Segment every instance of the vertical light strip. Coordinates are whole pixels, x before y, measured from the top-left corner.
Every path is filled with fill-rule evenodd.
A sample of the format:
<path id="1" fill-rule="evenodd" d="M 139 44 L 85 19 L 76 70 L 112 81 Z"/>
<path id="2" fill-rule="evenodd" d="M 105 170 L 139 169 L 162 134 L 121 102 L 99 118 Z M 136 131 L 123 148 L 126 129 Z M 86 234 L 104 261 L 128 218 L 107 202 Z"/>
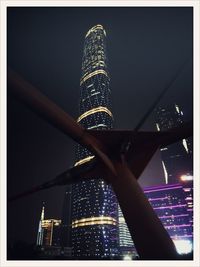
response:
<path id="1" fill-rule="evenodd" d="M 160 131 L 159 124 L 157 122 L 156 125 L 157 131 Z"/>
<path id="2" fill-rule="evenodd" d="M 53 233 L 53 227 L 54 221 L 52 220 L 51 224 L 51 228 L 49 229 L 51 229 L 50 242 L 50 247 L 52 245 L 52 241 Z"/>
<path id="3" fill-rule="evenodd" d="M 182 142 L 185 149 L 187 153 L 189 153 L 189 149 L 188 148 L 186 139 L 183 139 Z"/>
<path id="4" fill-rule="evenodd" d="M 164 170 L 165 179 L 165 183 L 168 184 L 168 175 L 164 162 L 162 161 L 163 170 Z"/>

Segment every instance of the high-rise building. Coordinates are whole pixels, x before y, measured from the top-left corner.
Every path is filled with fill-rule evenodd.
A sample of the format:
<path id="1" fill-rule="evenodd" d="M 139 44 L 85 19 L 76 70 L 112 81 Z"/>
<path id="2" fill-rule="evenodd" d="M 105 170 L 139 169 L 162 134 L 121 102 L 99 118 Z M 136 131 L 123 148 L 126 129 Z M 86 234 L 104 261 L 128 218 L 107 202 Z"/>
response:
<path id="1" fill-rule="evenodd" d="M 118 209 L 119 233 L 119 249 L 120 255 L 122 259 L 132 259 L 138 257 L 137 251 L 136 250 L 129 230 L 122 212 L 120 207 L 118 204 Z"/>
<path id="2" fill-rule="evenodd" d="M 182 177 L 183 181 L 177 184 L 173 184 L 145 187 L 143 190 L 151 205 L 160 220 L 174 242 L 174 243 L 179 254 L 186 254 L 192 252 L 193 242 L 193 207 L 192 184 L 191 177 Z M 129 256 L 133 258 L 137 256 L 137 252 L 135 248 L 128 229 L 120 209 L 119 211 L 119 225 L 120 247 L 121 256 L 125 257 L 125 258 Z"/>
<path id="3" fill-rule="evenodd" d="M 38 231 L 37 240 L 36 244 L 39 246 L 60 246 L 61 244 L 60 240 L 61 234 L 61 220 L 53 219 L 44 219 L 44 205 L 43 205 L 41 214 L 41 218 L 40 218 Z"/>
<path id="4" fill-rule="evenodd" d="M 162 166 L 164 171 L 165 181 L 166 184 L 171 183 L 178 183 L 182 175 L 193 175 L 193 151 L 192 144 L 193 146 L 192 138 L 187 138 L 189 139 L 184 139 L 180 142 L 175 143 L 161 149 Z M 163 131 L 171 129 L 171 128 L 180 126 L 185 120 L 183 111 L 181 109 L 177 104 L 170 104 L 166 106 L 159 106 L 155 111 L 155 116 L 156 126 L 158 131 Z"/>
<path id="5" fill-rule="evenodd" d="M 71 211 L 72 199 L 71 201 L 72 195 L 72 186 L 71 184 L 66 186 L 62 210 L 62 215 L 61 234 L 61 246 L 64 247 L 71 247 Z"/>
<path id="6" fill-rule="evenodd" d="M 60 246 L 60 242 L 61 226 L 61 220 L 53 219 L 46 219 L 42 221 L 43 237 L 42 247 L 43 246 Z"/>
<path id="7" fill-rule="evenodd" d="M 106 183 L 101 177 L 87 177 L 87 179 L 72 185 L 72 245 L 75 258 L 94 258 L 98 259 L 114 257 L 118 255 L 118 206 L 116 198 L 111 186 Z M 105 129 L 109 129 L 113 127 L 113 116 L 111 110 L 111 101 L 110 78 L 107 65 L 106 44 L 106 32 L 102 25 L 96 25 L 87 32 L 85 39 L 82 62 L 82 72 L 80 82 L 80 94 L 79 115 L 77 122 L 87 129 L 94 129 L 98 130 Z M 75 166 L 82 164 L 90 160 L 94 157 L 87 149 L 77 145 L 76 154 L 76 161 Z"/>
<path id="8" fill-rule="evenodd" d="M 44 212 L 45 206 L 44 208 L 44 204 L 43 202 L 42 212 L 41 210 L 41 215 L 39 223 L 37 238 L 36 245 L 41 246 L 43 242 L 43 233 L 42 222 L 44 219 Z"/>
<path id="9" fill-rule="evenodd" d="M 193 226 L 193 176 L 189 175 L 183 175 L 180 177 L 180 181 L 183 187 L 183 189 L 185 193 L 185 198 L 187 205 L 187 210 L 189 214 L 190 222 Z"/>
<path id="10" fill-rule="evenodd" d="M 174 242 L 178 252 L 182 254 L 191 252 L 192 248 L 193 238 L 193 227 L 191 219 L 192 214 L 188 211 L 185 192 L 184 191 L 183 185 L 179 183 L 180 184 L 174 184 L 149 187 L 144 188 L 144 192 L 157 215 L 162 222 L 165 228 Z"/>

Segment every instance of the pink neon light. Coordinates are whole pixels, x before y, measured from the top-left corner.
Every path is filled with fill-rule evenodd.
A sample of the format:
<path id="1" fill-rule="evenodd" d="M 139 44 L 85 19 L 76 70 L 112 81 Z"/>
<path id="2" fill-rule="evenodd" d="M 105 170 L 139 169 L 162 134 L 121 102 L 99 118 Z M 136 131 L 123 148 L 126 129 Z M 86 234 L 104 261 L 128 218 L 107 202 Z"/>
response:
<path id="1" fill-rule="evenodd" d="M 165 226 L 166 229 L 175 228 L 184 227 L 188 227 L 192 225 L 190 224 L 185 224 L 181 225 L 175 225 L 169 226 Z"/>
<path id="2" fill-rule="evenodd" d="M 179 215 L 175 215 L 163 216 L 159 217 L 160 219 L 163 218 L 173 218 L 182 217 L 189 216 L 189 214 L 183 214 Z"/>
<path id="3" fill-rule="evenodd" d="M 144 193 L 148 193 L 162 191 L 175 189 L 182 188 L 182 186 L 175 186 L 177 187 L 172 187 L 168 188 L 170 187 L 165 188 L 150 190 L 144 190 Z"/>
<path id="4" fill-rule="evenodd" d="M 153 189 L 153 190 L 157 189 L 166 188 L 170 189 L 175 187 L 180 186 L 182 187 L 183 186 L 179 183 L 175 184 L 161 185 L 155 186 L 145 187 L 144 190 L 149 190 Z"/>
<path id="5" fill-rule="evenodd" d="M 149 198 L 150 202 L 151 201 L 161 200 L 168 199 L 168 197 L 162 197 L 160 198 Z"/>
<path id="6" fill-rule="evenodd" d="M 157 207 L 154 208 L 153 206 L 154 211 L 156 209 L 165 209 L 170 208 L 183 207 L 188 206 L 185 204 L 180 205 L 182 204 L 178 205 L 171 206 Z"/>
<path id="7" fill-rule="evenodd" d="M 193 209 L 187 209 L 187 211 L 193 211 Z"/>

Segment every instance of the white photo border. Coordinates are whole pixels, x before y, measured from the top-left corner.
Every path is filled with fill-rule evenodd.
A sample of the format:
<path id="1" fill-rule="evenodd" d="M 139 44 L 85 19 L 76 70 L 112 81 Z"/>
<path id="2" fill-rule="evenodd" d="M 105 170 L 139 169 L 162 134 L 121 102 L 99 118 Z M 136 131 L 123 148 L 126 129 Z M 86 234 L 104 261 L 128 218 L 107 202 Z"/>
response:
<path id="1" fill-rule="evenodd" d="M 179 0 L 153 0 L 155 1 L 147 0 L 146 1 L 140 0 L 137 1 L 133 0 L 126 1 L 116 0 L 102 0 L 98 1 L 88 0 L 70 0 L 46 1 L 37 0 L 33 1 L 29 0 L 24 1 L 12 0 L 0 0 L 0 17 L 1 37 L 0 41 L 1 54 L 0 77 L 1 81 L 0 94 L 0 120 L 1 124 L 0 141 L 0 171 L 1 175 L 0 182 L 0 200 L 1 204 L 0 213 L 1 214 L 0 219 L 0 266 L 52 266 L 81 266 L 85 267 L 94 266 L 157 266 L 167 266 L 174 267 L 183 266 L 187 267 L 191 266 L 198 267 L 200 266 L 200 258 L 199 254 L 200 248 L 200 229 L 199 231 L 200 221 L 199 213 L 200 211 L 200 193 L 199 195 L 200 184 L 199 180 L 200 174 L 199 170 L 200 160 L 200 149 L 199 138 L 200 140 L 199 119 L 200 110 L 199 107 L 200 101 L 199 87 L 200 89 L 199 76 L 199 64 L 200 60 L 199 53 L 200 48 L 199 43 L 199 33 L 200 29 L 199 24 L 199 20 L 200 4 L 199 0 L 189 0 L 185 1 Z M 194 117 L 194 203 L 194 237 L 196 237 L 194 244 L 194 259 L 190 261 L 105 261 L 7 261 L 6 251 L 7 243 L 6 239 L 7 227 L 6 225 L 7 211 L 6 195 L 7 189 L 6 179 L 7 175 L 7 154 L 6 147 L 7 141 L 6 102 L 7 104 L 6 91 L 7 57 L 7 7 L 12 7 L 18 7 L 22 6 L 31 7 L 39 6 L 48 7 L 48 6 L 55 7 L 68 7 L 66 6 L 81 7 L 100 6 L 106 7 L 110 6 L 115 7 L 137 7 L 135 6 L 146 7 L 151 6 L 158 7 L 183 7 L 181 6 L 193 7 L 193 47 L 194 87 L 193 91 L 194 93 L 193 100 L 194 106 L 193 111 Z"/>

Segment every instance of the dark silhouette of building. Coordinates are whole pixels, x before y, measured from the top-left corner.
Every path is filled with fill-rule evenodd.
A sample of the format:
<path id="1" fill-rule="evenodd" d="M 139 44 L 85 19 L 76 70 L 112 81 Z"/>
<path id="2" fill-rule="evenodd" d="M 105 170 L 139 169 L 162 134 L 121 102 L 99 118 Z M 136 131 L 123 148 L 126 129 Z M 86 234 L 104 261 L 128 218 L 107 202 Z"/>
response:
<path id="1" fill-rule="evenodd" d="M 162 166 L 164 171 L 165 181 L 166 184 L 171 183 L 178 183 L 182 175 L 193 175 L 193 138 L 183 139 L 182 142 L 178 142 L 166 147 L 161 149 Z M 168 130 L 171 128 L 180 126 L 186 120 L 184 114 L 179 105 L 175 104 L 170 104 L 166 106 L 159 106 L 155 111 L 155 116 L 156 126 L 158 131 L 163 131 Z"/>
<path id="2" fill-rule="evenodd" d="M 64 198 L 62 210 L 62 214 L 61 233 L 61 246 L 70 248 L 72 247 L 71 238 L 71 209 L 72 199 L 71 201 L 72 195 L 72 186 L 71 184 L 66 186 Z"/>
<path id="3" fill-rule="evenodd" d="M 111 187 L 100 177 L 88 177 L 89 179 L 82 181 L 72 185 L 72 246 L 75 258 L 90 258 L 101 259 L 118 256 L 118 209 L 116 197 Z M 108 71 L 105 38 L 106 40 L 106 32 L 102 25 L 96 25 L 89 30 L 85 37 L 82 64 L 82 71 L 80 83 L 80 94 L 79 115 L 77 122 L 87 129 L 109 129 L 113 127 L 113 116 L 111 112 L 111 100 L 110 79 Z M 79 165 L 91 160 L 94 156 L 86 149 L 77 144 L 76 153 L 76 161 L 75 166 Z"/>

